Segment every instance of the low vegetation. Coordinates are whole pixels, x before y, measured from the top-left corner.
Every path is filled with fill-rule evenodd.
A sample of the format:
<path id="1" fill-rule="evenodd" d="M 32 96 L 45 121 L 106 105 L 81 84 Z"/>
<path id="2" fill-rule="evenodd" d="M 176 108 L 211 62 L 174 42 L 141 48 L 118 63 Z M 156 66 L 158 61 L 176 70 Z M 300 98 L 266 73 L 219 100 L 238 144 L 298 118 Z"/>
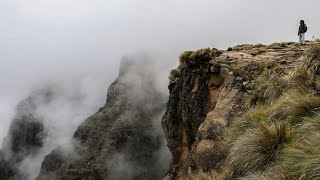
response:
<path id="1" fill-rule="evenodd" d="M 318 44 L 317 44 L 310 48 L 306 58 L 306 65 L 307 69 L 311 71 L 312 73 L 316 75 L 320 75 L 320 45 Z"/>
<path id="2" fill-rule="evenodd" d="M 320 179 L 320 143 L 319 138 L 320 140 L 320 134 L 317 132 L 309 136 L 301 141 L 294 144 L 284 149 L 281 158 L 281 162 L 290 174 L 290 179 L 309 180 L 316 180 Z"/>
<path id="3" fill-rule="evenodd" d="M 212 179 L 208 176 L 209 175 L 205 173 L 201 170 L 200 170 L 196 172 L 189 172 L 186 178 L 186 180 L 208 180 Z"/>
<path id="4" fill-rule="evenodd" d="M 288 87 L 288 83 L 287 85 L 285 78 L 284 80 L 285 74 L 285 73 L 282 69 L 278 68 L 272 68 L 270 69 L 265 69 L 265 71 L 256 79 L 253 90 L 251 92 L 248 96 L 247 98 L 247 102 L 248 106 L 253 107 L 253 106 L 262 105 L 269 103 L 280 97 L 283 93 Z"/>
<path id="5" fill-rule="evenodd" d="M 274 43 L 266 47 L 269 49 L 282 49 L 286 47 L 287 47 L 287 43 Z"/>
<path id="6" fill-rule="evenodd" d="M 320 58 L 320 46 L 316 45 L 307 52 L 305 57 L 305 61 L 294 70 L 284 70 L 278 67 L 268 68 L 264 68 L 253 83 L 253 87 L 246 98 L 248 107 L 248 111 L 241 116 L 234 120 L 226 130 L 222 139 L 219 143 L 219 147 L 226 159 L 220 179 L 261 180 L 285 180 L 289 179 L 310 180 L 320 180 L 320 100 L 319 92 Z M 271 44 L 266 48 L 280 48 L 288 44 Z"/>
<path id="7" fill-rule="evenodd" d="M 182 70 L 187 68 L 189 70 L 196 73 L 200 73 L 205 74 L 209 72 L 211 66 L 210 61 L 214 61 L 216 57 L 220 56 L 221 52 L 218 50 L 214 48 L 210 49 L 211 48 L 205 48 L 207 49 L 202 49 L 195 51 L 186 51 L 180 55 L 180 63 L 178 67 L 178 68 L 171 70 L 169 77 L 170 83 L 171 84 L 176 83 L 179 78 L 180 75 Z"/>

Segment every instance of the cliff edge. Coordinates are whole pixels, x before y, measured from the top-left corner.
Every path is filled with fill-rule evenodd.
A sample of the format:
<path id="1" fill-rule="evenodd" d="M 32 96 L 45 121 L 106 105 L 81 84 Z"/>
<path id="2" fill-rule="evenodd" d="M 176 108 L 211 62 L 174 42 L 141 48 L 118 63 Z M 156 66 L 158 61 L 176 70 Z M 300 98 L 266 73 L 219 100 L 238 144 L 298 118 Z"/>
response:
<path id="1" fill-rule="evenodd" d="M 169 88 L 170 94 L 166 112 L 162 120 L 162 124 L 167 138 L 169 148 L 173 156 L 170 168 L 166 175 L 163 179 L 251 179 L 314 179 L 311 177 L 320 177 L 315 164 L 320 162 L 317 138 L 320 132 L 319 109 L 320 105 L 319 96 L 319 72 L 320 48 L 317 42 L 309 42 L 305 47 L 295 43 L 276 43 L 269 45 L 244 45 L 236 46 L 225 51 L 210 48 L 186 52 L 181 55 L 179 67 L 171 71 Z M 310 148 L 310 154 L 306 148 Z M 304 165 L 308 166 L 306 171 Z"/>

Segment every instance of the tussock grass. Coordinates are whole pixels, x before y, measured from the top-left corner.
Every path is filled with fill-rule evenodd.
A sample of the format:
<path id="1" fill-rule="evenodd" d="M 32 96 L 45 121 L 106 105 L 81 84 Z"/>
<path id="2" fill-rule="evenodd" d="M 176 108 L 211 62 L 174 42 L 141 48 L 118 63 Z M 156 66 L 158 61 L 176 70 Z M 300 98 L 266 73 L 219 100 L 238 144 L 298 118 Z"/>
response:
<path id="1" fill-rule="evenodd" d="M 240 180 L 291 180 L 288 173 L 287 174 L 287 170 L 281 165 L 274 163 L 272 166 L 265 171 L 256 172 L 256 173 L 248 175 L 244 177 L 238 178 Z"/>
<path id="2" fill-rule="evenodd" d="M 238 138 L 244 134 L 249 130 L 255 128 L 258 124 L 262 123 L 267 122 L 269 121 L 268 116 L 266 111 L 259 109 L 254 109 L 246 113 L 240 118 L 233 122 L 230 127 L 227 128 L 224 134 L 223 139 L 220 143 L 219 145 L 222 153 L 226 156 L 228 155 L 233 145 L 233 142 Z"/>
<path id="3" fill-rule="evenodd" d="M 261 174 L 253 174 L 246 176 L 238 179 L 241 180 L 274 180 L 269 177 L 265 175 Z"/>
<path id="4" fill-rule="evenodd" d="M 263 170 L 267 168 L 270 163 L 276 160 L 276 156 L 282 148 L 284 144 L 290 142 L 291 138 L 291 129 L 290 125 L 286 122 L 274 122 L 270 124 L 262 123 L 255 128 L 251 131 L 247 131 L 244 135 L 240 136 L 236 141 L 232 143 L 233 145 L 230 151 L 228 158 L 229 166 L 233 177 L 240 177 L 254 172 Z"/>
<path id="5" fill-rule="evenodd" d="M 316 92 L 317 86 L 315 77 L 310 71 L 309 72 L 305 66 L 299 66 L 292 72 L 289 78 L 289 81 L 288 81 L 290 89 L 293 89 L 298 92 L 302 94 L 312 94 Z"/>
<path id="6" fill-rule="evenodd" d="M 266 104 L 271 102 L 280 97 L 288 88 L 288 86 L 287 81 L 282 78 L 284 76 L 284 72 L 282 70 L 274 71 L 272 68 L 271 70 L 267 69 L 258 77 L 255 83 L 254 88 L 247 98 L 247 104 L 249 107 Z"/>
<path id="7" fill-rule="evenodd" d="M 267 70 L 271 69 L 275 67 L 275 64 L 273 63 L 254 62 L 248 64 L 242 65 L 238 64 L 234 64 L 230 66 L 231 71 L 234 73 L 234 76 L 239 77 L 240 77 L 245 81 L 249 81 L 253 80 L 262 73 L 266 70 Z"/>
<path id="8" fill-rule="evenodd" d="M 316 113 L 314 116 L 308 117 L 303 119 L 303 123 L 300 124 L 296 126 L 297 130 L 296 130 L 300 137 L 304 137 L 308 136 L 314 132 L 320 132 L 320 113 Z"/>
<path id="9" fill-rule="evenodd" d="M 293 93 L 286 94 L 279 102 L 273 106 L 271 114 L 272 118 L 277 119 L 288 119 L 291 123 L 295 125 L 302 122 L 305 117 L 309 117 L 314 115 L 315 113 L 320 112 L 320 97 L 318 96 L 307 94 L 302 94 L 293 92 Z"/>
<path id="10" fill-rule="evenodd" d="M 320 46 L 319 44 L 315 44 L 317 45 L 312 46 L 308 51 L 306 58 L 305 64 L 308 70 L 310 70 L 313 74 L 318 75 L 320 75 Z"/>
<path id="11" fill-rule="evenodd" d="M 290 174 L 291 179 L 308 180 L 320 180 L 320 140 L 319 142 L 320 137 L 320 133 L 314 133 L 313 135 L 308 137 L 301 141 L 285 149 L 284 150 L 281 157 L 281 161 Z"/>

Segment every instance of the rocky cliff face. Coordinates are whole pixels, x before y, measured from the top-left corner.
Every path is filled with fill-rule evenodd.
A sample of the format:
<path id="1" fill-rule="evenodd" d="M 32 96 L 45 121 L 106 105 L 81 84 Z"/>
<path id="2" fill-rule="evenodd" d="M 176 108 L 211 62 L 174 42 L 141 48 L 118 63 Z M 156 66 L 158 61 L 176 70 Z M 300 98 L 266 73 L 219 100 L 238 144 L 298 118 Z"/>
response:
<path id="1" fill-rule="evenodd" d="M 274 89 L 269 89 L 271 87 L 263 87 L 257 86 L 264 83 L 268 86 L 269 78 L 262 83 L 260 79 L 268 72 L 277 76 L 282 76 L 290 74 L 294 68 L 300 66 L 304 54 L 308 46 L 302 47 L 295 43 L 276 43 L 268 46 L 262 45 L 245 45 L 229 48 L 228 51 L 219 51 L 216 49 L 204 49 L 196 51 L 188 51 L 182 54 L 180 58 L 180 66 L 176 69 L 172 70 L 170 77 L 171 82 L 169 86 L 170 94 L 166 112 L 162 120 L 162 124 L 167 138 L 169 148 L 173 156 L 170 168 L 164 179 L 232 179 L 238 176 L 232 176 L 232 170 L 226 173 L 229 168 L 228 154 L 223 143 L 227 142 L 227 131 L 232 125 L 235 122 L 247 112 L 256 107 L 259 100 L 277 94 L 279 87 L 281 90 L 281 84 L 275 85 Z M 262 97 L 255 94 L 264 88 L 275 93 L 262 92 Z M 282 75 L 279 71 L 286 72 Z"/>
<path id="2" fill-rule="evenodd" d="M 155 85 L 154 71 L 147 68 L 151 66 L 150 62 L 142 60 L 138 61 L 133 61 L 129 59 L 124 59 L 121 64 L 119 77 L 110 86 L 108 90 L 106 103 L 99 111 L 84 121 L 78 128 L 74 134 L 75 142 L 72 149 L 67 150 L 63 147 L 57 148 L 50 154 L 46 156 L 42 164 L 41 171 L 36 180 L 59 179 L 112 179 L 116 180 L 129 179 L 159 179 L 163 176 L 165 168 L 160 160 L 158 152 L 163 144 L 163 139 L 162 135 L 158 133 L 154 126 L 155 121 L 161 117 L 164 110 L 166 98 L 158 91 Z"/>

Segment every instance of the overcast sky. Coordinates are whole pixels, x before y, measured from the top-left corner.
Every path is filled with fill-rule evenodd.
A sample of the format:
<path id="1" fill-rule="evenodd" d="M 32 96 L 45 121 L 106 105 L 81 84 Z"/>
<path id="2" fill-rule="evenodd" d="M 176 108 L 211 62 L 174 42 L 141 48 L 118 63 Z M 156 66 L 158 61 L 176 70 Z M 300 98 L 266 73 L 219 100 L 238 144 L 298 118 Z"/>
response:
<path id="1" fill-rule="evenodd" d="M 117 76 L 119 63 L 121 56 L 137 52 L 149 52 L 157 54 L 157 59 L 165 64 L 173 67 L 177 62 L 178 55 L 185 50 L 209 47 L 228 48 L 226 47 L 244 43 L 271 43 L 275 41 L 297 41 L 297 31 L 299 20 L 304 18 L 309 28 L 308 37 L 315 36 L 320 38 L 319 8 L 320 4 L 319 0 L 297 1 L 299 0 L 0 0 L 0 142 L 6 132 L 15 104 L 29 93 L 30 89 L 44 82 L 56 81 L 68 84 L 78 81 L 83 81 L 87 87 L 92 87 L 84 90 L 90 95 L 100 100 L 97 104 L 103 103 L 107 85 Z"/>

